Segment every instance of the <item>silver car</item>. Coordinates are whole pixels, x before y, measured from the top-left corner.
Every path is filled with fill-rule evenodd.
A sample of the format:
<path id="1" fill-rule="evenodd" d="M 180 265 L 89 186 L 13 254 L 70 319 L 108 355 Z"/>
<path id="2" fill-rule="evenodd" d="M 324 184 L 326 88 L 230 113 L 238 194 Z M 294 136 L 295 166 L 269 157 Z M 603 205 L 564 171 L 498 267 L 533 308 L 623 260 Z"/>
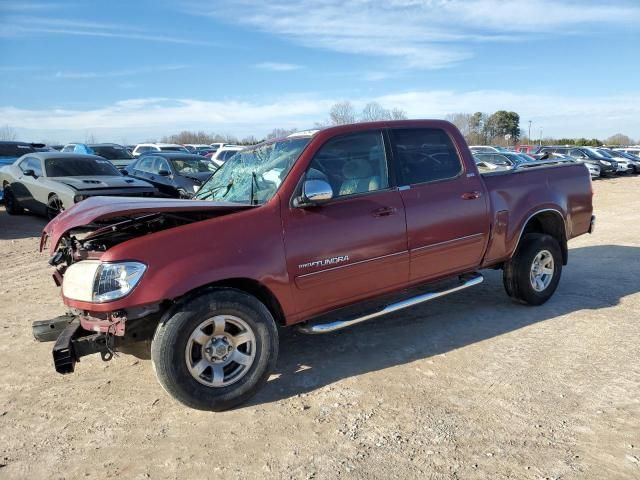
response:
<path id="1" fill-rule="evenodd" d="M 63 210 L 91 196 L 153 196 L 156 192 L 155 187 L 144 181 L 128 177 L 122 174 L 107 160 L 99 156 L 56 152 L 36 152 L 21 156 L 11 165 L 0 168 L 0 183 L 3 189 L 5 207 L 8 214 L 19 214 L 25 209 L 34 213 L 44 215 L 51 219 Z"/>

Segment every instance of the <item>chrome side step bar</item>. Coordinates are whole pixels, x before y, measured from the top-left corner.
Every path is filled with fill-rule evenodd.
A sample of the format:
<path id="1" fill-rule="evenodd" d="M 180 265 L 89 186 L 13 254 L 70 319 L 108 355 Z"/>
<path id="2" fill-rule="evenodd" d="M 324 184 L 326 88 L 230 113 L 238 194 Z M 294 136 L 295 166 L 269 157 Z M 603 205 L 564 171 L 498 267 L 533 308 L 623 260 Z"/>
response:
<path id="1" fill-rule="evenodd" d="M 298 327 L 299 331 L 306 334 L 322 334 L 336 331 L 391 313 L 410 307 L 448 295 L 456 292 L 479 284 L 483 282 L 484 278 L 480 273 L 475 273 L 460 277 L 460 284 L 451 288 L 427 293 L 423 294 L 390 304 L 375 312 L 362 316 L 349 319 L 335 321 L 327 323 L 320 323 L 314 324 L 313 321 L 302 324 Z"/>

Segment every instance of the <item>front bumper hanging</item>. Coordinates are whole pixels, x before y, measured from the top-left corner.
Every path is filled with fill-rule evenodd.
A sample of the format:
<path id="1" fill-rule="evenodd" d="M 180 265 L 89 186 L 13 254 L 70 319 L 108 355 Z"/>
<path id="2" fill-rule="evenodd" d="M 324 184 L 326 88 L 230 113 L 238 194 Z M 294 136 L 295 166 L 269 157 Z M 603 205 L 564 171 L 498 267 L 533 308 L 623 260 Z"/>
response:
<path id="1" fill-rule="evenodd" d="M 122 336 L 117 333 L 116 323 L 112 323 L 111 331 L 102 331 L 101 326 L 91 322 L 87 325 L 87 318 L 69 313 L 50 320 L 35 321 L 32 325 L 32 329 L 35 339 L 42 342 L 55 341 L 52 352 L 55 369 L 58 373 L 64 374 L 73 373 L 75 369 L 75 364 L 84 356 L 99 353 L 104 361 L 110 360 L 119 348 L 130 348 L 132 344 L 151 339 L 160 318 L 159 312 L 130 322 L 126 332 L 122 328 Z M 95 330 L 87 330 L 87 326 Z"/>
<path id="2" fill-rule="evenodd" d="M 109 360 L 112 356 L 112 351 L 107 344 L 108 336 L 101 334 L 91 334 L 82 336 L 83 331 L 80 324 L 80 320 L 76 318 L 63 330 L 56 340 L 52 351 L 54 364 L 56 372 L 63 374 L 73 373 L 75 369 L 75 364 L 84 356 L 96 353 L 100 353 L 104 360 Z"/>

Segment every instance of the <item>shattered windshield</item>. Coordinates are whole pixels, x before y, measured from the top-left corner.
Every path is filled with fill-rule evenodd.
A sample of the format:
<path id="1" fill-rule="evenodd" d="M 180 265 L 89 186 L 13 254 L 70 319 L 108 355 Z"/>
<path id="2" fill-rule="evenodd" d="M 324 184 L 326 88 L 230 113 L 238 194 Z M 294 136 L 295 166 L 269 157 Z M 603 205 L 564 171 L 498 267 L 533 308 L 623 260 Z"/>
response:
<path id="1" fill-rule="evenodd" d="M 256 147 L 240 151 L 224 163 L 220 168 L 199 190 L 194 199 L 253 204 L 255 205 L 264 203 L 273 197 L 293 165 L 309 142 L 311 138 L 293 138 L 260 145 Z"/>

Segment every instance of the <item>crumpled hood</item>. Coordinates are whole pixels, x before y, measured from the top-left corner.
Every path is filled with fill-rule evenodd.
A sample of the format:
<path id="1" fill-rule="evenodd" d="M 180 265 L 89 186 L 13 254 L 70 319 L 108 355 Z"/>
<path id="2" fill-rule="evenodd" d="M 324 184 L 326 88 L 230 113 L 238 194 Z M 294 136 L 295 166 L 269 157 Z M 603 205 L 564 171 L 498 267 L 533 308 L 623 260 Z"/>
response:
<path id="1" fill-rule="evenodd" d="M 224 203 L 212 202 L 203 200 L 147 198 L 125 197 L 105 197 L 95 196 L 78 203 L 61 213 L 45 226 L 41 239 L 40 250 L 42 251 L 48 238 L 49 242 L 48 247 L 52 253 L 57 247 L 61 239 L 68 231 L 100 221 L 104 221 L 113 218 L 133 217 L 143 215 L 165 212 L 185 213 L 190 212 L 230 212 L 253 208 L 252 206 L 246 204 Z"/>
<path id="2" fill-rule="evenodd" d="M 85 190 L 98 189 L 102 190 L 106 188 L 121 188 L 144 187 L 152 187 L 149 183 L 131 177 L 114 175 L 112 176 L 82 176 L 60 177 L 53 177 L 50 179 L 63 183 L 76 189 L 77 190 Z"/>

